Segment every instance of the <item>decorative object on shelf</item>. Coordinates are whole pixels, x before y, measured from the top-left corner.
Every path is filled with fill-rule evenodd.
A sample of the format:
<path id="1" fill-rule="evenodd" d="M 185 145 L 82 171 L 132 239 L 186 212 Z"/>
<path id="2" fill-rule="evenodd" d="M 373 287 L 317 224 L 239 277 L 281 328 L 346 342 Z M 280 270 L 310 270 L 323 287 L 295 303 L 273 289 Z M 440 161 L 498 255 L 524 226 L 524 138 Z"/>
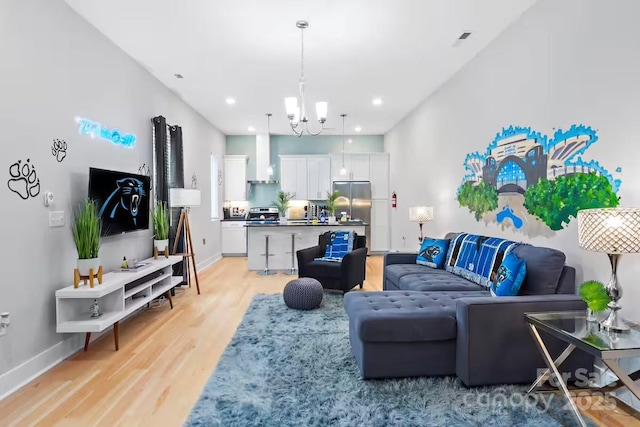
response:
<path id="1" fill-rule="evenodd" d="M 316 103 L 316 107 L 317 119 L 321 126 L 319 131 L 315 133 L 310 132 L 308 126 L 308 118 L 306 114 L 305 95 L 304 60 L 304 31 L 309 25 L 307 21 L 301 20 L 296 22 L 296 27 L 301 30 L 301 71 L 299 83 L 300 101 L 300 106 L 298 106 L 298 101 L 297 97 L 289 97 L 285 98 L 285 104 L 287 116 L 289 120 L 291 128 L 298 137 L 302 136 L 304 132 L 312 136 L 319 135 L 324 129 L 324 123 L 326 122 L 328 106 L 327 102 L 321 101 Z"/>
<path id="2" fill-rule="evenodd" d="M 169 213 L 165 204 L 161 202 L 158 202 L 152 214 L 154 229 L 154 259 L 158 259 L 158 253 L 164 253 L 165 258 L 168 258 L 169 254 Z"/>
<path id="3" fill-rule="evenodd" d="M 91 303 L 90 312 L 91 313 L 90 316 L 92 318 L 98 318 L 103 314 L 100 312 L 100 308 L 97 299 L 94 299 L 92 305 Z"/>
<path id="4" fill-rule="evenodd" d="M 66 158 L 67 150 L 67 146 L 66 141 L 57 139 L 53 139 L 53 143 L 51 149 L 52 154 L 56 159 L 58 163 L 62 162 Z"/>
<path id="5" fill-rule="evenodd" d="M 197 293 L 200 294 L 199 282 L 198 278 L 194 251 L 189 219 L 189 212 L 191 208 L 200 206 L 201 202 L 201 195 L 200 190 L 180 188 L 171 188 L 169 196 L 170 206 L 182 208 L 173 248 L 173 255 L 180 255 L 187 259 L 187 265 L 190 258 L 196 283 Z M 177 253 L 178 245 L 181 238 L 184 238 L 184 247 L 188 251 L 180 254 Z M 184 228 L 184 237 L 181 235 Z"/>
<path id="6" fill-rule="evenodd" d="M 77 207 L 72 224 L 72 234 L 75 246 L 78 254 L 77 267 L 74 271 L 74 288 L 78 287 L 81 278 L 86 286 L 88 280 L 92 289 L 94 286 L 94 278 L 97 278 L 99 284 L 102 284 L 102 278 L 103 270 L 100 264 L 99 251 L 101 240 L 101 221 L 95 201 L 90 199 L 86 199 Z"/>
<path id="7" fill-rule="evenodd" d="M 192 174 L 191 183 L 191 188 L 194 189 L 198 189 L 198 182 L 196 173 L 195 172 Z"/>
<path id="8" fill-rule="evenodd" d="M 342 165 L 340 171 L 340 175 L 342 176 L 346 176 L 348 172 L 345 165 L 345 122 L 346 114 L 342 113 L 344 114 L 341 114 L 342 120 Z"/>
<path id="9" fill-rule="evenodd" d="M 30 162 L 28 158 L 24 164 L 20 159 L 9 167 L 9 173 L 10 177 L 7 183 L 8 188 L 13 192 L 20 196 L 24 200 L 38 196 L 40 193 L 40 183 L 34 166 Z"/>
<path id="10" fill-rule="evenodd" d="M 289 207 L 289 203 L 292 198 L 291 194 L 287 192 L 280 190 L 277 194 L 277 200 L 271 204 L 278 209 L 280 216 L 279 218 L 280 224 L 287 224 L 286 213 Z"/>
<path id="11" fill-rule="evenodd" d="M 337 205 L 336 200 L 340 196 L 340 192 L 336 190 L 332 192 L 328 191 L 327 194 L 326 204 L 328 212 L 329 217 L 328 218 L 328 224 L 332 225 L 337 223 L 336 212 Z"/>
<path id="12" fill-rule="evenodd" d="M 423 223 L 433 220 L 433 207 L 419 206 L 411 207 L 409 213 L 409 220 L 412 222 L 418 222 L 420 231 L 419 239 L 419 243 L 422 243 L 423 239 Z"/>
<path id="13" fill-rule="evenodd" d="M 629 332 L 629 326 L 617 315 L 621 307 L 618 302 L 622 296 L 622 290 L 617 279 L 617 267 L 619 256 L 625 253 L 640 253 L 640 208 L 602 208 L 582 210 L 578 212 L 578 223 L 579 243 L 580 247 L 586 250 L 607 253 L 610 262 L 612 271 L 611 277 L 605 288 L 607 293 L 611 300 L 607 305 L 610 310 L 608 317 L 600 323 L 601 327 L 606 330 L 616 332 Z"/>
<path id="14" fill-rule="evenodd" d="M 580 285 L 578 293 L 581 298 L 587 305 L 587 321 L 593 321 L 597 320 L 597 314 L 606 310 L 611 299 L 608 294 L 603 283 L 595 280 L 589 280 L 591 281 L 586 281 Z"/>

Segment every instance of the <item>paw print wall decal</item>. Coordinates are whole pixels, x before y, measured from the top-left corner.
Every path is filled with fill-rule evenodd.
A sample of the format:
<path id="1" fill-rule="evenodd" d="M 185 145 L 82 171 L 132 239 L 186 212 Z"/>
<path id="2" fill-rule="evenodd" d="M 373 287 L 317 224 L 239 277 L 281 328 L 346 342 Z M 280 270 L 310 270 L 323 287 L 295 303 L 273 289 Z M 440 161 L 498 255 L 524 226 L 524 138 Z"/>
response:
<path id="1" fill-rule="evenodd" d="M 52 149 L 51 147 L 52 154 L 56 159 L 58 162 L 62 162 L 66 157 L 67 151 L 67 145 L 65 141 L 63 140 L 54 139 L 53 142 Z"/>
<path id="2" fill-rule="evenodd" d="M 35 168 L 30 162 L 28 158 L 24 164 L 20 159 L 9 167 L 9 173 L 10 177 L 7 183 L 9 189 L 20 196 L 24 200 L 38 196 L 40 192 L 40 182 L 37 176 Z"/>

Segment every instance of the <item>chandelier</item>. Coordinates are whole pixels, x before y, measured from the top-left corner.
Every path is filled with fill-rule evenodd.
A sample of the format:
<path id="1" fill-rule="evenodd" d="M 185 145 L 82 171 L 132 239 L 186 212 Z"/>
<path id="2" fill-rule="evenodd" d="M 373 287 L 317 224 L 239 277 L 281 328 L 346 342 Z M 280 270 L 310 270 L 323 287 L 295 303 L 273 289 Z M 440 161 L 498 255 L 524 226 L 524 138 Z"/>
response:
<path id="1" fill-rule="evenodd" d="M 315 133 L 309 131 L 308 124 L 309 119 L 306 114 L 305 97 L 304 59 L 304 29 L 308 28 L 308 21 L 301 20 L 296 23 L 297 28 L 301 29 L 301 71 L 299 84 L 300 100 L 300 106 L 298 106 L 298 97 L 289 97 L 285 98 L 285 105 L 287 116 L 292 130 L 298 137 L 302 136 L 304 132 L 312 136 L 318 135 L 324 130 L 324 126 L 327 116 L 328 105 L 327 102 L 321 101 L 316 103 L 316 112 L 318 121 L 320 124 L 320 130 Z"/>

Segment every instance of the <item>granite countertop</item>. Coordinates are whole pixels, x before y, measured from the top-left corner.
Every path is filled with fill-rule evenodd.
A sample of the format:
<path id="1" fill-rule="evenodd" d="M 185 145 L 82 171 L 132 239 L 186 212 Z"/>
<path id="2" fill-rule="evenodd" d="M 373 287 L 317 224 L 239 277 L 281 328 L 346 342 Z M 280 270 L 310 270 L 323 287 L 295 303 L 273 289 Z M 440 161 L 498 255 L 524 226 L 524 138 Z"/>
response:
<path id="1" fill-rule="evenodd" d="M 314 224 L 310 222 L 309 223 L 303 222 L 289 222 L 286 224 L 273 223 L 257 224 L 246 224 L 246 227 L 288 227 L 301 226 L 324 227 L 352 226 L 366 226 L 370 224 L 360 221 L 348 221 L 346 222 L 338 222 L 334 224 L 320 223 Z"/>

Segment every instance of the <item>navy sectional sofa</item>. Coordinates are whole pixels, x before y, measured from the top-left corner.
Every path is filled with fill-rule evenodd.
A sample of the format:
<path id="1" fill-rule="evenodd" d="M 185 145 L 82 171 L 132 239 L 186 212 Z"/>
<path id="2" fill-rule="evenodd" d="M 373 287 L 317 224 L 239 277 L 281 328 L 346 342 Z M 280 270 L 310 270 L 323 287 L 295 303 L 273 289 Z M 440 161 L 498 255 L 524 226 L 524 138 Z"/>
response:
<path id="1" fill-rule="evenodd" d="M 351 345 L 363 378 L 456 375 L 467 386 L 526 383 L 535 381 L 539 370 L 546 367 L 524 318 L 524 312 L 583 310 L 587 307 L 575 293 L 575 269 L 565 265 L 565 254 L 557 250 L 522 244 L 513 250 L 527 264 L 527 274 L 519 295 L 511 297 L 492 297 L 487 288 L 447 271 L 416 264 L 416 254 L 390 253 L 384 256 L 383 292 L 362 292 L 346 294 L 344 302 L 349 319 Z M 562 371 L 574 374 L 578 368 L 593 371 L 593 356 L 575 351 L 562 365 Z M 566 346 L 561 342 L 545 334 L 544 338 L 553 356 L 557 356 Z"/>

